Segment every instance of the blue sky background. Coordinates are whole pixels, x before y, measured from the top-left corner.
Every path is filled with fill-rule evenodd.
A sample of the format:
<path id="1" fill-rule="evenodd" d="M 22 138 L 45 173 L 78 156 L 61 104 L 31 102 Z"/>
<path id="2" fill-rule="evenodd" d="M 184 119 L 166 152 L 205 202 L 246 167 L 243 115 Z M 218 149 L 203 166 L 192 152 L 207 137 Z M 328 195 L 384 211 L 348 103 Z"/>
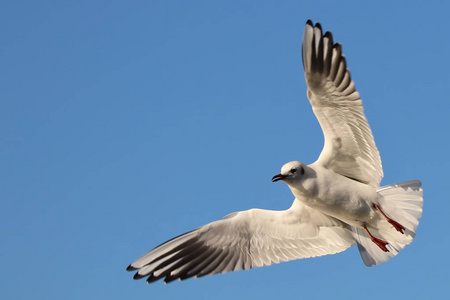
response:
<path id="1" fill-rule="evenodd" d="M 450 233 L 446 223 L 449 218 L 450 118 L 450 59 L 450 5 L 444 1 L 317 1 L 0 1 L 0 260 L 0 298 L 5 299 L 323 299 L 434 299 L 450 295 L 448 254 Z M 307 18 L 320 23 L 341 43 L 384 162 L 384 185 L 416 178 L 423 181 L 425 200 L 424 211 L 415 241 L 389 262 L 367 269 L 355 247 L 336 255 L 295 261 L 253 270 L 165 284 L 131 280 L 133 274 L 124 271 L 128 264 L 161 242 L 239 210 L 253 208 L 286 209 L 294 199 L 286 185 L 269 181 L 286 161 L 297 160 L 312 164 L 324 145 L 322 133 L 307 99 L 301 60 L 301 39 Z"/>

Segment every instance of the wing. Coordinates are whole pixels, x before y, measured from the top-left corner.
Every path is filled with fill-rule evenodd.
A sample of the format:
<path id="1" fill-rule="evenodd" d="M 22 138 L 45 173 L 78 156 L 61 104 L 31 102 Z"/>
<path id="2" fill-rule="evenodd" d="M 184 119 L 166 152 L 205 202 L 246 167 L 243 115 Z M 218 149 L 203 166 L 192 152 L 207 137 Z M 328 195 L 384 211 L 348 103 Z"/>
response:
<path id="1" fill-rule="evenodd" d="M 308 88 L 307 94 L 315 114 L 322 128 L 325 140 L 323 149 L 317 161 L 321 165 L 342 175 L 375 187 L 379 186 L 383 173 L 381 159 L 370 128 L 364 114 L 362 102 L 346 66 L 346 61 L 341 51 L 340 43 L 333 44 L 332 33 L 326 32 L 323 36 L 321 26 L 318 22 L 315 27 L 309 19 L 305 27 L 302 50 L 306 81 Z"/>
<path id="2" fill-rule="evenodd" d="M 287 211 L 275 211 L 255 209 L 233 213 L 220 220 L 179 236 L 158 246 L 131 264 L 127 269 L 129 271 L 138 270 L 133 279 L 139 279 L 148 276 L 147 282 L 152 282 L 165 277 L 164 282 L 220 273 L 248 269 L 296 259 L 320 256 L 340 252 L 355 244 L 354 239 L 348 225 L 304 205 L 296 199 L 293 204 Z"/>

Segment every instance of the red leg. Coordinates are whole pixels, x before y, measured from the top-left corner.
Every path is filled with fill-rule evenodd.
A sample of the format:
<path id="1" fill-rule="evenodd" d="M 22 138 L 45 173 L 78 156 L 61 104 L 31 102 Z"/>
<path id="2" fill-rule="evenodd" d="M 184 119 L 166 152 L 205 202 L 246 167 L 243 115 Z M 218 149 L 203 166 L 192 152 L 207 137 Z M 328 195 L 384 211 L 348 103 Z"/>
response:
<path id="1" fill-rule="evenodd" d="M 401 224 L 391 219 L 387 216 L 386 215 L 377 204 L 374 204 L 374 208 L 378 210 L 386 219 L 389 223 L 393 225 L 395 229 L 403 234 L 405 229 Z"/>
<path id="2" fill-rule="evenodd" d="M 366 225 L 363 225 L 363 227 L 371 239 L 376 245 L 380 247 L 380 249 L 384 251 L 385 252 L 389 252 L 389 251 L 386 246 L 387 244 L 388 246 L 388 242 L 385 241 L 377 238 L 372 235 L 367 228 Z"/>

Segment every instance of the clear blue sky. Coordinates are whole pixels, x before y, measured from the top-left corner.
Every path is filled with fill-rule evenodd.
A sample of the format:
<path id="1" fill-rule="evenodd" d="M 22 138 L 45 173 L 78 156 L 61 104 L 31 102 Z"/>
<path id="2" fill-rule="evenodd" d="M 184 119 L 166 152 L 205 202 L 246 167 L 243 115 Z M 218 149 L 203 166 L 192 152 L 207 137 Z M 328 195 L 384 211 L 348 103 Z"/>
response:
<path id="1" fill-rule="evenodd" d="M 449 293 L 449 230 L 444 222 L 449 219 L 450 117 L 450 33 L 449 3 L 441 1 L 380 1 L 364 4 L 359 1 L 4 1 L 0 2 L 0 260 L 0 299 L 287 299 L 406 299 L 441 298 Z M 251 208 L 286 209 L 294 199 L 286 185 L 269 181 L 286 161 L 294 160 L 312 163 L 322 150 L 323 136 L 307 99 L 301 60 L 301 39 L 307 18 L 320 23 L 341 43 L 383 159 L 385 175 L 382 185 L 418 178 L 423 181 L 425 204 L 416 239 L 395 258 L 379 266 L 366 268 L 355 247 L 337 255 L 295 261 L 253 270 L 165 284 L 131 280 L 133 274 L 125 271 L 127 265 L 150 249 L 169 238 L 215 220 L 231 212 Z"/>

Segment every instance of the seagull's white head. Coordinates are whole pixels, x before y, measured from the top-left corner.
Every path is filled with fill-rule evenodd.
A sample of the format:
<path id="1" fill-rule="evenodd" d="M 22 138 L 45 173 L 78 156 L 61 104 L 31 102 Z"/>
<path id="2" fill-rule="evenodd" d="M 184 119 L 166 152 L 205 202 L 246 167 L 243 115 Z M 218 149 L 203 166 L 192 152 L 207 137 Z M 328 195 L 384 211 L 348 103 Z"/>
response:
<path id="1" fill-rule="evenodd" d="M 293 182 L 300 181 L 305 173 L 305 168 L 306 166 L 302 163 L 298 161 L 293 161 L 286 163 L 281 169 L 281 173 L 276 175 L 272 178 L 272 182 L 275 182 L 281 180 L 289 184 L 289 183 Z"/>

